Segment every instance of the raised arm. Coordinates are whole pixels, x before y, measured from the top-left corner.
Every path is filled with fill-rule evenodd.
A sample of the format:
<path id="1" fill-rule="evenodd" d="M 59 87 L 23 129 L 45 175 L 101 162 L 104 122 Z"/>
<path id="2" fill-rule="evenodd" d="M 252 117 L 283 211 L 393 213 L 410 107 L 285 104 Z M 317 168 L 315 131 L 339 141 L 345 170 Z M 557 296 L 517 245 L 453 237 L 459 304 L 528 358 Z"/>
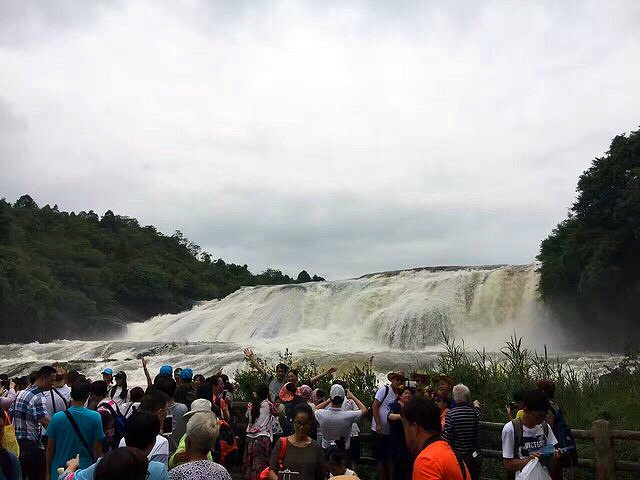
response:
<path id="1" fill-rule="evenodd" d="M 245 348 L 244 353 L 245 357 L 249 360 L 252 365 L 261 375 L 266 376 L 266 371 L 258 361 L 252 350 L 249 348 Z"/>
<path id="2" fill-rule="evenodd" d="M 331 374 L 336 373 L 337 369 L 332 367 L 326 371 L 319 374 L 310 379 L 309 382 L 312 386 L 313 385 L 322 378 Z"/>
<path id="3" fill-rule="evenodd" d="M 147 380 L 147 383 L 148 387 L 151 387 L 153 383 L 152 382 L 151 376 L 148 370 L 147 366 L 147 362 L 145 358 L 141 356 L 141 360 L 143 368 L 144 373 Z"/>
<path id="4" fill-rule="evenodd" d="M 359 409 L 362 415 L 366 414 L 368 409 L 367 408 L 350 390 L 347 390 L 347 399 L 349 399 L 355 402 L 355 403 Z"/>

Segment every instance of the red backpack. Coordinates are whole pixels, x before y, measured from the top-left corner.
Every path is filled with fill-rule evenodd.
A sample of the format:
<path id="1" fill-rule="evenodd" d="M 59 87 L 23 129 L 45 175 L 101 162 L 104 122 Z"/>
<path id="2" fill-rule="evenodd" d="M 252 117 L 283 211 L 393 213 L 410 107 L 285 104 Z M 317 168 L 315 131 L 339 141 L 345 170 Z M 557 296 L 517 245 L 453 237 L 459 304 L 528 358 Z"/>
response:
<path id="1" fill-rule="evenodd" d="M 279 470 L 284 470 L 284 460 L 288 443 L 287 437 L 280 437 L 280 449 L 278 459 L 278 466 Z M 269 480 L 270 467 L 266 467 L 260 474 L 259 479 L 262 480 Z"/>

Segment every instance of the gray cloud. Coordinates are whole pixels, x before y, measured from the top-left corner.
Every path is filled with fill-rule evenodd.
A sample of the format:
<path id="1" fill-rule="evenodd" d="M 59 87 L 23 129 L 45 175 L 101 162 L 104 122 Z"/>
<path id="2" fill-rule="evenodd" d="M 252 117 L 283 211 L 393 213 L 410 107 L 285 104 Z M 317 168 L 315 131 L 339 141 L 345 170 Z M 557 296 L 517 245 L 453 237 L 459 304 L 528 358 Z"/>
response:
<path id="1" fill-rule="evenodd" d="M 125 3 L 27 2 L 3 3 L 0 18 L 0 88 L 5 100 L 0 103 L 0 194 L 12 200 L 28 192 L 40 203 L 56 203 L 64 209 L 105 211 L 110 208 L 170 233 L 177 228 L 218 257 L 248 265 L 255 271 L 277 266 L 294 275 L 302 268 L 332 278 L 360 275 L 367 272 L 435 264 L 527 263 L 533 260 L 541 240 L 567 213 L 578 176 L 594 156 L 602 155 L 614 135 L 637 128 L 640 41 L 635 28 L 640 20 L 640 8 L 634 1 L 524 4 L 449 2 L 193 2 L 187 3 L 138 1 Z"/>

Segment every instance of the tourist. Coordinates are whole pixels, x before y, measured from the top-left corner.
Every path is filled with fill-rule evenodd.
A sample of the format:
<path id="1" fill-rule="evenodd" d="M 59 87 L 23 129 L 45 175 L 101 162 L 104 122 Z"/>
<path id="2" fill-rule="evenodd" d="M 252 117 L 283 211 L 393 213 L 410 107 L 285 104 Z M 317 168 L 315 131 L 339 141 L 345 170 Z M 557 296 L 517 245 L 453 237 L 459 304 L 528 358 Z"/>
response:
<path id="1" fill-rule="evenodd" d="M 203 413 L 209 415 L 214 419 L 217 418 L 211 409 L 215 408 L 207 398 L 211 398 L 211 390 L 205 387 L 209 384 L 204 383 L 198 391 L 198 395 L 204 395 L 204 397 L 194 400 L 191 410 L 183 415 L 183 419 L 187 427 L 191 418 L 197 413 Z M 171 469 L 185 462 L 188 458 L 186 451 L 185 435 L 183 435 L 178 444 L 177 451 L 169 458 L 169 468 Z M 207 460 L 212 460 L 213 458 L 210 451 Z"/>
<path id="2" fill-rule="evenodd" d="M 412 472 L 411 466 L 412 462 L 411 456 L 408 450 L 403 428 L 401 415 L 402 409 L 412 397 L 413 393 L 411 388 L 405 386 L 400 389 L 396 399 L 390 406 L 389 413 L 387 417 L 390 428 L 389 455 L 393 465 L 393 476 L 394 480 L 407 480 L 411 478 Z"/>
<path id="3" fill-rule="evenodd" d="M 137 411 L 139 410 L 140 402 L 143 397 L 145 393 L 141 387 L 135 387 L 130 390 L 129 396 L 129 402 L 124 404 L 121 409 L 121 411 L 126 418 L 127 418 Z"/>
<path id="4" fill-rule="evenodd" d="M 312 402 L 316 405 L 317 405 L 325 401 L 325 394 L 323 390 L 319 388 L 317 388 L 312 391 Z"/>
<path id="5" fill-rule="evenodd" d="M 102 377 L 102 381 L 104 381 L 108 388 L 110 387 L 113 381 L 113 370 L 110 368 L 104 368 L 101 373 Z"/>
<path id="6" fill-rule="evenodd" d="M 22 480 L 22 473 L 20 461 L 16 455 L 3 447 L 3 439 L 5 423 L 8 419 L 8 416 L 3 408 L 0 408 L 0 479 L 7 480 Z"/>
<path id="7" fill-rule="evenodd" d="M 233 407 L 234 393 L 234 389 L 233 385 L 230 381 L 229 377 L 225 374 L 221 373 L 222 369 L 220 371 L 220 376 L 224 383 L 224 390 L 222 394 L 222 398 L 226 403 L 230 411 Z"/>
<path id="8" fill-rule="evenodd" d="M 412 480 L 461 480 L 470 478 L 470 474 L 463 461 L 457 457 L 450 445 L 440 437 L 441 426 L 439 409 L 432 400 L 423 396 L 411 398 L 402 409 L 403 424 L 407 446 L 411 454 L 416 457 L 413 468 Z"/>
<path id="9" fill-rule="evenodd" d="M 305 384 L 301 386 L 299 390 L 301 398 L 311 407 L 314 412 L 315 412 L 316 408 L 316 404 L 312 401 L 312 395 L 313 391 L 310 386 L 309 386 Z"/>
<path id="10" fill-rule="evenodd" d="M 435 397 L 444 400 L 447 408 L 452 408 L 455 404 L 452 400 L 452 389 L 455 383 L 453 378 L 445 374 L 441 374 L 436 377 L 437 379 L 437 389 L 435 393 Z"/>
<path id="11" fill-rule="evenodd" d="M 456 454 L 462 458 L 470 471 L 472 480 L 479 480 L 482 460 L 480 446 L 480 420 L 481 414 L 479 401 L 475 400 L 471 406 L 470 401 L 470 392 L 468 387 L 463 384 L 458 384 L 453 387 L 452 395 L 455 406 L 447 411 L 442 437 L 452 446 Z"/>
<path id="12" fill-rule="evenodd" d="M 429 374 L 421 372 L 413 372 L 411 375 L 411 380 L 416 382 L 415 391 L 415 395 L 420 396 L 431 396 L 433 391 L 430 384 L 430 378 Z"/>
<path id="13" fill-rule="evenodd" d="M 167 415 L 167 404 L 169 400 L 168 396 L 158 389 L 153 389 L 142 398 L 140 406 L 139 412 L 147 412 L 155 415 L 158 419 L 159 425 L 162 426 Z M 169 457 L 169 443 L 167 438 L 160 434 L 157 434 L 155 443 L 148 455 L 149 461 L 156 461 L 167 465 Z M 126 442 L 126 435 L 119 441 L 119 447 L 123 447 L 128 446 Z M 170 376 L 168 379 L 173 380 Z"/>
<path id="14" fill-rule="evenodd" d="M 52 366 L 44 366 L 37 373 L 33 384 L 18 393 L 10 413 L 12 417 L 16 436 L 20 449 L 20 459 L 22 474 L 32 480 L 40 480 L 45 478 L 46 472 L 46 462 L 44 446 L 42 442 L 42 427 L 46 428 L 49 424 L 44 397 L 44 392 L 50 390 L 55 379 L 56 371 Z"/>
<path id="15" fill-rule="evenodd" d="M 438 394 L 435 398 L 434 401 L 440 412 L 441 429 L 444 429 L 445 421 L 448 410 L 448 406 L 449 402 L 446 397 Z"/>
<path id="16" fill-rule="evenodd" d="M 14 402 L 17 395 L 14 385 L 12 388 L 11 382 L 7 374 L 0 374 L 0 408 L 4 410 L 10 409 Z"/>
<path id="17" fill-rule="evenodd" d="M 515 390 L 512 396 L 513 401 L 509 402 L 505 407 L 506 412 L 507 416 L 507 420 L 510 421 L 516 418 L 521 418 L 524 413 L 524 407 L 523 398 L 524 390 Z"/>
<path id="18" fill-rule="evenodd" d="M 116 403 L 108 397 L 107 385 L 105 381 L 100 380 L 92 383 L 90 387 L 89 405 L 95 405 L 94 409 L 101 415 L 103 430 L 105 436 L 103 442 L 103 451 L 107 452 L 114 447 L 116 439 L 116 417 L 118 413 L 118 408 Z"/>
<path id="19" fill-rule="evenodd" d="M 222 417 L 226 422 L 230 422 L 230 413 L 229 408 L 226 402 L 223 397 L 224 387 L 224 381 L 220 374 L 213 377 L 213 381 L 212 385 L 213 389 L 213 404 L 219 408 L 222 413 Z"/>
<path id="20" fill-rule="evenodd" d="M 350 458 L 351 462 L 356 463 L 360 460 L 360 438 L 359 436 L 360 432 L 359 423 L 353 423 L 352 428 L 350 442 Z M 346 397 L 341 407 L 344 411 L 358 411 L 360 410 L 356 403 L 352 400 Z M 347 390 L 348 388 L 347 383 L 342 383 L 343 387 Z"/>
<path id="21" fill-rule="evenodd" d="M 292 434 L 294 430 L 293 420 L 295 407 L 301 403 L 306 403 L 301 397 L 299 392 L 294 383 L 288 382 L 282 388 L 278 396 L 284 418 L 283 419 L 283 435 L 287 436 Z"/>
<path id="22" fill-rule="evenodd" d="M 149 462 L 143 449 L 139 448 L 117 448 L 108 453 L 88 468 L 83 470 L 78 470 L 77 459 L 73 459 L 68 462 L 66 470 L 58 476 L 58 480 L 168 480 L 168 475 L 165 466 L 163 471 L 156 466 L 150 464 L 155 462 Z"/>
<path id="23" fill-rule="evenodd" d="M 342 385 L 338 384 L 331 385 L 329 397 L 331 398 L 324 403 L 319 405 L 315 413 L 315 417 L 319 424 L 322 434 L 322 447 L 326 450 L 333 446 L 345 450 L 347 457 L 347 462 L 350 462 L 350 445 L 352 428 L 353 424 L 357 423 L 367 411 L 367 407 L 349 391 L 345 391 Z M 345 398 L 355 402 L 359 409 L 358 411 L 351 411 L 343 410 L 342 407 Z"/>
<path id="24" fill-rule="evenodd" d="M 281 470 L 279 460 L 283 443 L 287 443 L 282 462 L 282 469 L 298 473 L 298 477 L 290 477 L 308 480 L 321 480 L 325 478 L 327 470 L 322 448 L 314 440 L 309 437 L 309 432 L 314 421 L 314 416 L 312 410 L 304 401 L 295 406 L 293 424 L 295 429 L 294 434 L 287 437 L 276 443 L 271 456 L 269 480 L 278 480 Z"/>
<path id="25" fill-rule="evenodd" d="M 251 349 L 248 348 L 244 350 L 245 356 L 256 370 L 261 374 L 265 383 L 269 388 L 270 400 L 275 403 L 277 400 L 280 391 L 286 382 L 286 376 L 289 368 L 286 364 L 281 363 L 276 366 L 276 371 L 275 376 L 268 374 L 260 362 Z"/>
<path id="26" fill-rule="evenodd" d="M 177 382 L 177 388 L 175 394 L 175 402 L 185 405 L 189 409 L 191 408 L 191 404 L 196 397 L 196 392 L 192 381 L 193 373 L 190 368 L 184 368 L 180 373 Z"/>
<path id="27" fill-rule="evenodd" d="M 557 460 L 551 472 L 551 476 L 553 480 L 561 480 L 563 476 L 562 468 L 567 467 L 572 467 L 577 465 L 578 458 L 577 454 L 575 438 L 566 420 L 562 411 L 555 401 L 555 383 L 548 379 L 542 379 L 536 382 L 536 389 L 541 391 L 547 396 L 550 406 L 546 419 L 545 419 L 551 428 L 558 442 L 558 447 L 566 448 L 570 449 L 565 456 Z"/>
<path id="28" fill-rule="evenodd" d="M 50 390 L 44 394 L 47 411 L 47 415 L 50 421 L 56 412 L 68 410 L 71 399 L 70 395 L 71 389 L 66 382 L 66 377 L 67 371 L 61 365 L 52 365 L 56 370 L 56 377 Z"/>
<path id="29" fill-rule="evenodd" d="M 48 438 L 46 452 L 47 471 L 49 471 L 52 479 L 57 477 L 57 469 L 66 465 L 66 461 L 79 454 L 79 468 L 86 468 L 93 464 L 95 460 L 102 455 L 102 443 L 104 436 L 102 421 L 100 414 L 84 407 L 90 393 L 91 383 L 86 380 L 79 380 L 73 386 L 70 392 L 71 404 L 67 411 L 59 411 L 53 415 L 46 431 Z"/>
<path id="30" fill-rule="evenodd" d="M 333 448 L 327 453 L 327 464 L 330 478 L 342 476 L 356 476 L 355 472 L 347 468 L 345 457 L 345 452 L 340 450 L 341 449 Z"/>
<path id="31" fill-rule="evenodd" d="M 183 369 L 179 367 L 177 367 L 173 372 L 174 380 L 177 383 L 179 379 L 181 373 Z"/>
<path id="32" fill-rule="evenodd" d="M 66 374 L 66 385 L 70 388 L 72 388 L 73 384 L 77 381 L 83 379 L 85 379 L 84 375 L 80 374 L 78 371 L 72 370 L 74 371 L 68 371 Z"/>
<path id="33" fill-rule="evenodd" d="M 246 480 L 258 480 L 262 471 L 269 466 L 271 453 L 271 446 L 273 439 L 273 422 L 277 420 L 278 410 L 269 400 L 269 390 L 267 384 L 261 384 L 256 388 L 255 397 L 252 402 L 248 404 L 247 413 L 248 425 L 246 431 L 246 441 L 243 460 L 244 472 Z"/>
<path id="34" fill-rule="evenodd" d="M 162 433 L 169 438 L 169 454 L 172 455 L 176 450 L 180 440 L 186 431 L 186 424 L 183 416 L 188 410 L 187 406 L 182 403 L 176 402 L 174 398 L 177 394 L 177 388 L 175 380 L 169 376 L 164 376 L 155 380 L 155 388 L 167 395 L 168 399 L 167 404 L 167 418 L 171 416 L 171 431 L 165 431 L 164 427 Z M 180 373 L 183 375 L 191 369 L 185 369 Z"/>
<path id="35" fill-rule="evenodd" d="M 231 476 L 223 466 L 208 459 L 209 454 L 213 448 L 219 433 L 217 420 L 214 415 L 210 413 L 196 413 L 188 422 L 185 437 L 185 442 L 186 462 L 172 469 L 169 474 L 170 480 L 231 480 Z"/>
<path id="36" fill-rule="evenodd" d="M 193 376 L 193 387 L 194 391 L 198 391 L 197 390 L 205 381 L 205 376 L 201 374 L 197 374 Z"/>
<path id="37" fill-rule="evenodd" d="M 389 373 L 387 377 L 392 384 L 380 387 L 376 393 L 372 408 L 372 451 L 373 457 L 376 461 L 376 467 L 379 480 L 393 480 L 393 464 L 389 457 L 390 427 L 388 421 L 388 415 L 390 410 L 390 406 L 396 399 L 398 393 L 406 381 L 406 376 L 403 371 Z"/>
<path id="38" fill-rule="evenodd" d="M 327 376 L 331 375 L 337 371 L 337 369 L 332 367 L 325 371 L 313 377 L 307 381 L 300 382 L 309 386 L 314 386 L 319 380 Z M 287 375 L 287 381 L 294 384 L 296 387 L 300 384 L 299 372 L 295 369 L 290 369 Z"/>
<path id="39" fill-rule="evenodd" d="M 124 404 L 129 402 L 129 392 L 127 384 L 127 376 L 124 371 L 120 371 L 114 376 L 115 381 L 115 385 L 109 389 L 109 397 L 116 403 L 119 408 L 123 406 Z"/>
<path id="40" fill-rule="evenodd" d="M 504 468 L 510 472 L 516 472 L 515 479 L 519 478 L 519 473 L 529 461 L 539 457 L 539 450 L 548 445 L 555 446 L 557 441 L 551 428 L 545 420 L 547 416 L 550 406 L 548 398 L 541 390 L 530 390 L 523 393 L 524 412 L 522 416 L 507 423 L 502 430 L 502 452 Z M 543 466 L 546 472 L 549 466 Z"/>

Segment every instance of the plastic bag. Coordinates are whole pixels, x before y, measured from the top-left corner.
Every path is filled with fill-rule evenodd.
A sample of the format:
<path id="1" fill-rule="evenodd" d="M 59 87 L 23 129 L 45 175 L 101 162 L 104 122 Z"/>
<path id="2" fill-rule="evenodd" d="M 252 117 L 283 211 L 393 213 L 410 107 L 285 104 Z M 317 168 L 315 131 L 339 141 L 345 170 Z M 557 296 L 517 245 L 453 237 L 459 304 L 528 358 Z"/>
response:
<path id="1" fill-rule="evenodd" d="M 525 466 L 517 476 L 517 480 L 551 480 L 550 476 L 540 463 L 539 460 L 536 458 L 527 463 Z"/>

